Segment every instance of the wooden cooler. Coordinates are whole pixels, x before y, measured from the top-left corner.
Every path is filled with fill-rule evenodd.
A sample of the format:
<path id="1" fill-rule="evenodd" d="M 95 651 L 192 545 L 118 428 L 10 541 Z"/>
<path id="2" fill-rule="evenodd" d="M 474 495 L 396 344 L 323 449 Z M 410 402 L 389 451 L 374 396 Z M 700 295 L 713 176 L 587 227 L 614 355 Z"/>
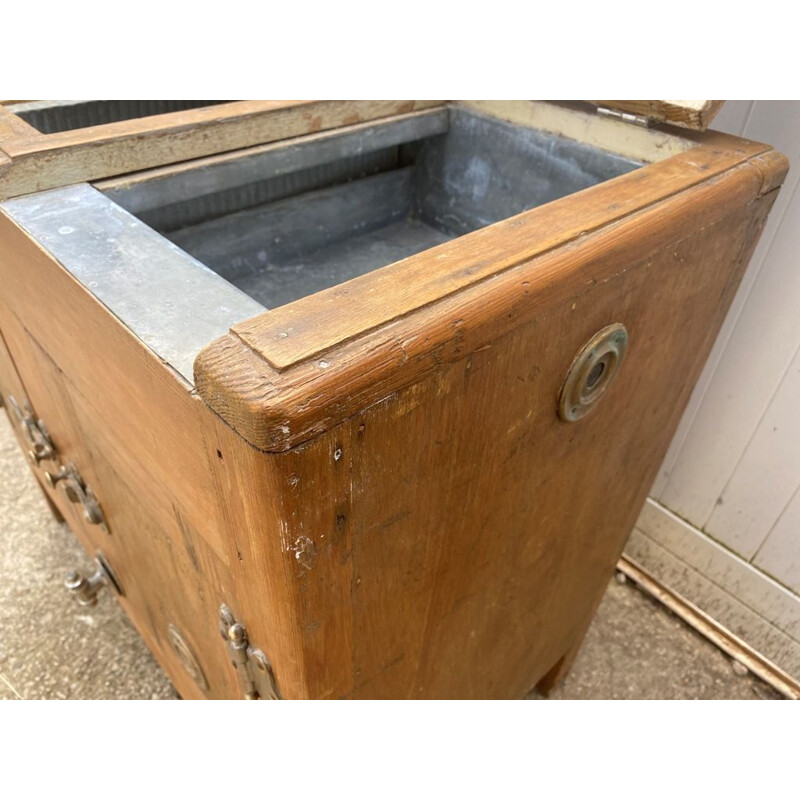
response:
<path id="1" fill-rule="evenodd" d="M 693 128 L 704 128 L 716 104 L 680 101 L 580 104 L 521 102 L 273 102 L 122 108 L 111 101 L 89 113 L 51 104 L 23 104 L 0 114 L 0 391 L 22 447 L 55 514 L 64 517 L 98 565 L 95 574 L 70 573 L 67 587 L 88 605 L 102 588 L 114 593 L 183 697 L 191 698 L 514 698 L 558 682 L 572 662 L 728 308 L 786 171 L 788 161 L 769 146 Z"/>

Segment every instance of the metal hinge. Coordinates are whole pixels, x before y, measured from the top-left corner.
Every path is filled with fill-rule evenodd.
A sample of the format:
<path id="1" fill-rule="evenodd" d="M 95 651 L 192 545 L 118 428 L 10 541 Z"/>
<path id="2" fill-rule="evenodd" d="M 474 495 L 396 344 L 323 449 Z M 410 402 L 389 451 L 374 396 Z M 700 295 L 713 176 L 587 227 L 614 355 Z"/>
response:
<path id="1" fill-rule="evenodd" d="M 232 661 L 237 673 L 244 698 L 253 700 L 260 699 L 281 699 L 272 667 L 264 653 L 259 649 L 252 647 L 249 643 L 245 626 L 237 621 L 229 608 L 224 603 L 220 608 L 220 633 L 227 643 L 232 657 Z"/>
<path id="2" fill-rule="evenodd" d="M 597 113 L 601 116 L 607 117 L 646 128 L 650 126 L 651 119 L 644 116 L 628 113 L 615 109 L 603 107 L 597 107 Z"/>

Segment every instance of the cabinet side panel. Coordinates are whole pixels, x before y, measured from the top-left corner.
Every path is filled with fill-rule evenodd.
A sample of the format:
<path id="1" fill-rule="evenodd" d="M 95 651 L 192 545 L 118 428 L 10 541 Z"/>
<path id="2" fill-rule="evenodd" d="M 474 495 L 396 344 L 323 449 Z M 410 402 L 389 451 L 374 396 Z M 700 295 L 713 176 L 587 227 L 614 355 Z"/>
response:
<path id="1" fill-rule="evenodd" d="M 621 263 L 612 278 L 593 282 L 591 265 L 583 265 L 586 287 L 568 298 L 555 294 L 541 298 L 538 312 L 517 326 L 355 415 L 314 440 L 273 458 L 289 490 L 281 496 L 287 578 L 295 594 L 306 692 L 313 697 L 513 698 L 522 696 L 580 641 L 636 518 L 731 299 L 775 193 L 735 206 L 711 225 L 695 223 L 660 232 L 656 249 L 640 261 Z M 592 413 L 575 423 L 562 422 L 557 413 L 559 390 L 574 356 L 597 331 L 614 322 L 624 323 L 630 335 L 629 351 L 615 383 Z M 610 228 L 605 256 L 613 257 L 616 236 Z"/>

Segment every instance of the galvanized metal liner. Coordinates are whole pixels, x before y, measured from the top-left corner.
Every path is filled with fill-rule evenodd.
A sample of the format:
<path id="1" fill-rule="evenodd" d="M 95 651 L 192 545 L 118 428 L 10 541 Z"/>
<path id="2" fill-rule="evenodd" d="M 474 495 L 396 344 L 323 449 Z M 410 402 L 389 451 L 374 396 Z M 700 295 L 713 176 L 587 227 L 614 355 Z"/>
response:
<path id="1" fill-rule="evenodd" d="M 174 368 L 189 384 L 193 384 L 193 362 L 198 352 L 211 341 L 227 332 L 232 325 L 265 310 L 261 305 L 205 266 L 195 260 L 92 187 L 86 184 L 70 186 L 3 201 L 0 209 L 46 250 L 155 353 Z"/>
<path id="2" fill-rule="evenodd" d="M 242 210 L 261 206 L 293 196 L 300 196 L 309 191 L 340 184 L 390 170 L 398 166 L 398 147 L 338 159 L 333 162 L 262 180 L 258 180 L 221 191 L 136 213 L 140 219 L 158 231 L 167 234 L 208 221 L 218 219 Z"/>
<path id="3" fill-rule="evenodd" d="M 450 128 L 447 135 L 425 140 L 416 158 L 415 207 L 417 216 L 428 224 L 454 235 L 461 235 L 619 176 L 640 167 L 642 163 L 566 138 L 509 123 L 471 111 L 453 108 L 450 117 Z"/>
<path id="4" fill-rule="evenodd" d="M 232 165 L 200 167 L 206 173 L 195 181 L 205 194 L 160 208 L 152 208 L 156 194 L 143 185 L 120 191 L 120 199 L 152 207 L 138 215 L 186 251 L 267 307 L 276 307 L 336 285 L 485 226 L 638 168 L 639 163 L 574 141 L 459 109 L 452 109 L 445 128 L 435 127 L 433 135 L 421 135 L 422 128 L 408 128 L 398 145 L 365 153 L 363 132 L 353 138 L 344 133 L 335 142 L 286 145 L 282 155 L 276 149 L 252 158 L 260 176 L 280 168 L 281 174 L 249 183 L 243 170 L 239 184 L 210 194 L 214 170 L 232 172 Z M 160 187 L 173 197 L 190 184 L 185 173 L 172 184 Z M 372 146 L 387 141 L 389 126 L 376 126 Z M 291 163 L 314 166 L 288 171 Z"/>

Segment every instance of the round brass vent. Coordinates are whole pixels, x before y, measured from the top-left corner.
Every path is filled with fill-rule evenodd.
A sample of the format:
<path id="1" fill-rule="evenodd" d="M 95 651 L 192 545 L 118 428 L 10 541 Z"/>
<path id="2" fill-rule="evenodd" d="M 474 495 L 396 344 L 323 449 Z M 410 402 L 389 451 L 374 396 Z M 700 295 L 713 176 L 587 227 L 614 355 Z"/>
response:
<path id="1" fill-rule="evenodd" d="M 558 408 L 560 417 L 567 422 L 576 421 L 590 412 L 609 388 L 615 379 L 626 354 L 628 345 L 628 332 L 622 323 L 614 323 L 602 329 L 589 340 L 575 357 L 568 371 L 561 389 Z"/>

